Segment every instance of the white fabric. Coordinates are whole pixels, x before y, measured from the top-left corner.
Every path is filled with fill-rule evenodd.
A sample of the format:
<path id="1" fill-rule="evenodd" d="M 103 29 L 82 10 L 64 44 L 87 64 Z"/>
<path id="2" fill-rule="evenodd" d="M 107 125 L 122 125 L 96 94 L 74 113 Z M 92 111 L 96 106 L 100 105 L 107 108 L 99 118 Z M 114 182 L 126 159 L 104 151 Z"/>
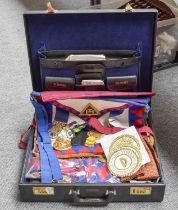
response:
<path id="1" fill-rule="evenodd" d="M 150 159 L 148 154 L 136 129 L 134 126 L 132 126 L 124 130 L 114 134 L 108 135 L 106 135 L 101 138 L 97 141 L 97 143 L 101 143 L 103 149 L 106 156 L 107 158 L 108 156 L 110 147 L 113 141 L 118 137 L 125 134 L 133 135 L 136 139 L 138 139 L 140 146 L 140 150 L 142 157 L 142 164 L 140 165 L 144 165 L 149 162 L 150 162 Z"/>
<path id="2" fill-rule="evenodd" d="M 86 99 L 68 99 L 64 100 L 58 100 L 59 103 L 73 108 L 79 112 L 80 112 L 85 108 L 87 104 L 91 103 L 98 111 L 100 111 L 104 109 L 110 108 L 119 107 L 125 104 L 125 103 L 120 102 L 106 101 L 102 100 Z"/>
<path id="3" fill-rule="evenodd" d="M 125 103 L 120 102 L 116 102 L 100 100 L 80 99 L 69 99 L 65 100 L 58 100 L 58 104 L 59 103 L 63 105 L 71 107 L 80 112 L 90 103 L 99 111 L 103 110 L 104 109 L 119 107 L 125 105 Z M 129 127 L 129 111 L 127 108 L 122 114 L 112 117 L 114 118 L 109 119 L 110 112 L 108 112 L 105 114 L 104 114 L 99 118 L 97 119 L 102 123 L 100 124 L 105 125 L 106 119 L 110 121 L 113 126 L 125 128 Z M 72 113 L 69 113 L 68 123 L 75 121 L 79 124 L 82 124 L 86 122 L 76 115 Z M 54 120 L 55 119 L 56 111 L 56 106 L 53 106 L 53 115 L 52 119 Z"/>
<path id="4" fill-rule="evenodd" d="M 68 124 L 75 121 L 79 124 L 83 124 L 86 122 L 80 118 L 76 115 L 72 114 L 74 113 L 69 113 L 69 116 L 67 124 Z"/>
<path id="5" fill-rule="evenodd" d="M 99 55 L 89 54 L 81 54 L 77 55 L 70 55 L 64 60 L 69 61 L 99 61 L 104 60 L 107 58 L 103 55 Z"/>
<path id="6" fill-rule="evenodd" d="M 119 115 L 115 116 L 111 118 L 109 118 L 109 122 L 112 126 L 117 127 L 128 128 L 129 126 L 129 109 L 125 109 L 123 113 Z"/>

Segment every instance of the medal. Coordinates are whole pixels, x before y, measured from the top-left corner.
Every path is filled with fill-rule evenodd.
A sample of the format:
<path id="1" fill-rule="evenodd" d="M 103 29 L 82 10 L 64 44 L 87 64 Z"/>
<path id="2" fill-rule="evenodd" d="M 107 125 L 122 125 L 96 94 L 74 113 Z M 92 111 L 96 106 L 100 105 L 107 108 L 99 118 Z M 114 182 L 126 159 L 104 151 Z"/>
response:
<path id="1" fill-rule="evenodd" d="M 65 126 L 67 127 L 64 127 L 60 134 L 59 133 L 59 137 L 61 134 L 65 140 L 66 137 L 68 139 L 72 139 L 74 136 L 74 134 L 70 128 L 71 127 Z"/>
<path id="2" fill-rule="evenodd" d="M 108 168 L 113 175 L 121 177 L 131 176 L 132 175 L 140 169 L 142 162 L 142 156 L 140 150 L 140 145 L 138 139 L 131 135 L 127 134 L 123 135 L 122 135 L 116 138 L 112 143 L 109 150 L 109 154 L 107 164 L 108 164 Z"/>
<path id="3" fill-rule="evenodd" d="M 94 136 L 90 136 L 86 139 L 85 146 L 91 146 L 89 147 L 94 146 L 95 142 L 96 142 L 96 138 Z"/>
<path id="4" fill-rule="evenodd" d="M 128 147 L 123 147 L 119 149 L 118 150 L 118 151 L 110 155 L 107 162 L 108 168 L 112 175 L 120 177 L 123 177 L 130 176 L 137 172 L 141 166 L 141 164 L 142 160 L 140 151 L 135 149 L 136 148 Z"/>
<path id="5" fill-rule="evenodd" d="M 88 136 L 92 136 L 96 138 L 96 141 L 100 139 L 105 135 L 96 131 L 89 131 L 88 134 Z"/>
<path id="6" fill-rule="evenodd" d="M 52 123 L 52 128 L 47 132 L 50 134 L 51 134 L 55 136 L 66 126 L 66 123 L 61 122 L 59 121 L 55 121 L 55 119 Z"/>
<path id="7" fill-rule="evenodd" d="M 63 175 L 63 181 L 67 183 L 71 183 L 71 178 L 69 176 L 65 175 Z"/>
<path id="8" fill-rule="evenodd" d="M 66 150 L 70 148 L 71 148 L 71 141 L 70 140 L 58 138 L 59 139 L 57 139 L 53 142 L 53 146 L 55 150 Z"/>
<path id="9" fill-rule="evenodd" d="M 71 183 L 72 182 L 71 178 L 67 175 L 63 175 L 63 179 L 61 180 L 56 180 L 58 181 L 54 180 L 53 179 L 53 183 L 60 183 L 64 182 L 67 183 Z"/>
<path id="10" fill-rule="evenodd" d="M 124 146 L 129 146 L 137 148 L 135 149 L 140 149 L 140 145 L 138 140 L 133 136 L 131 135 L 126 134 L 121 136 L 120 136 L 115 139 L 112 143 L 110 147 L 111 150 L 113 151 L 117 151 L 117 149 Z"/>
<path id="11" fill-rule="evenodd" d="M 72 131 L 69 126 L 65 126 L 63 129 L 56 134 L 54 134 L 51 136 L 51 140 L 54 140 L 59 139 L 57 138 L 72 140 L 70 139 L 74 138 L 75 135 Z"/>
<path id="12" fill-rule="evenodd" d="M 84 125 L 75 125 L 73 129 L 71 130 L 75 133 L 78 133 L 79 132 L 85 128 L 86 128 L 86 124 L 82 124 Z"/>
<path id="13" fill-rule="evenodd" d="M 86 140 L 85 144 L 86 146 L 90 146 L 90 147 L 94 146 L 94 145 L 96 142 L 98 140 L 104 136 L 105 135 L 93 130 L 91 131 L 90 131 L 87 133 L 88 137 Z"/>

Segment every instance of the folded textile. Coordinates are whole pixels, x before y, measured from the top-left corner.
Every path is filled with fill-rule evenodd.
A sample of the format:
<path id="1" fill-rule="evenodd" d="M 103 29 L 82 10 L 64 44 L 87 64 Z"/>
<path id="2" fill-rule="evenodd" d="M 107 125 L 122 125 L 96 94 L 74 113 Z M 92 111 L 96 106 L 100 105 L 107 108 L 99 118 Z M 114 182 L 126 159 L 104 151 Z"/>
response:
<path id="1" fill-rule="evenodd" d="M 66 183 L 75 183 L 79 182 L 90 183 L 119 183 L 120 179 L 111 175 L 107 167 L 106 162 L 102 162 L 98 159 L 100 158 L 95 158 L 89 157 L 91 158 L 78 158 L 60 159 L 59 162 L 63 178 L 60 182 L 61 183 L 65 182 Z M 38 157 L 31 157 L 27 165 L 27 171 L 25 177 L 27 179 L 37 179 L 41 179 L 40 171 L 41 173 L 40 158 Z"/>
<path id="2" fill-rule="evenodd" d="M 105 155 L 100 144 L 96 143 L 96 136 L 91 136 L 87 137 L 86 142 L 84 138 L 80 143 L 85 142 L 85 145 L 73 145 L 72 139 L 85 127 L 89 132 L 93 129 L 101 134 L 105 134 L 96 128 L 96 122 L 100 122 L 102 130 L 108 128 L 109 132 L 105 133 L 109 135 L 111 130 L 112 130 L 109 119 L 119 122 L 120 126 L 116 128 L 121 130 L 129 127 L 133 125 L 138 129 L 141 129 L 145 124 L 145 120 L 147 119 L 150 108 L 148 104 L 150 100 L 149 97 L 134 99 L 136 98 L 120 98 L 123 94 L 112 92 L 112 96 L 107 92 L 93 91 L 82 96 L 83 92 L 78 91 L 77 99 L 74 92 L 70 91 L 70 97 L 69 99 L 66 91 L 65 98 L 61 98 L 61 91 L 57 95 L 53 91 L 49 94 L 33 92 L 31 96 L 31 101 L 35 109 L 36 113 L 37 127 L 35 133 L 33 153 L 36 157 L 41 157 L 41 183 L 50 183 L 54 180 L 62 180 L 62 173 L 57 159 L 62 159 L 88 157 L 96 157 L 104 159 Z M 131 97 L 130 92 L 124 96 L 127 97 Z M 93 119 L 92 127 L 89 122 Z M 150 93 L 146 96 L 150 95 Z"/>

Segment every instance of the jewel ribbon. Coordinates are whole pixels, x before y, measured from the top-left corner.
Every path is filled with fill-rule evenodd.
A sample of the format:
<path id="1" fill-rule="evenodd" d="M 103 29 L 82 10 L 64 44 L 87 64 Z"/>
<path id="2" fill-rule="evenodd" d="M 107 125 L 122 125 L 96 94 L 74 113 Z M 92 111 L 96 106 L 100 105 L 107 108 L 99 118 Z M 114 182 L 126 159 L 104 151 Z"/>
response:
<path id="1" fill-rule="evenodd" d="M 107 134 L 113 134 L 121 131 L 125 129 L 126 128 L 114 127 L 110 128 L 102 125 L 99 120 L 93 117 L 91 118 L 89 119 L 91 120 L 89 120 L 87 125 L 93 128 L 99 132 L 103 134 L 109 135 Z M 151 128 L 147 126 L 143 126 L 143 127 L 137 129 L 140 134 L 144 134 L 148 132 L 149 133 L 153 135 L 154 135 L 152 130 Z"/>

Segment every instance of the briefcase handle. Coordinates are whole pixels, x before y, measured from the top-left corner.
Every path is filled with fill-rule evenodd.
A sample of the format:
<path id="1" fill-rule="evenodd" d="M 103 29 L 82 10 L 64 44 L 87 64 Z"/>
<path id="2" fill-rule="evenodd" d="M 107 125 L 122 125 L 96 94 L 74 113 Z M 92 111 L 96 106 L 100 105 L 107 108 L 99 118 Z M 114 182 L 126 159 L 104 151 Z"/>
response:
<path id="1" fill-rule="evenodd" d="M 116 193 L 114 190 L 106 190 L 106 192 L 104 196 L 102 197 L 96 198 L 98 197 L 94 198 L 87 198 L 81 197 L 80 192 L 80 190 L 72 189 L 71 189 L 70 193 L 71 197 L 72 195 L 73 201 L 72 205 L 81 206 L 105 206 L 109 204 L 111 201 L 112 203 L 113 198 Z"/>

